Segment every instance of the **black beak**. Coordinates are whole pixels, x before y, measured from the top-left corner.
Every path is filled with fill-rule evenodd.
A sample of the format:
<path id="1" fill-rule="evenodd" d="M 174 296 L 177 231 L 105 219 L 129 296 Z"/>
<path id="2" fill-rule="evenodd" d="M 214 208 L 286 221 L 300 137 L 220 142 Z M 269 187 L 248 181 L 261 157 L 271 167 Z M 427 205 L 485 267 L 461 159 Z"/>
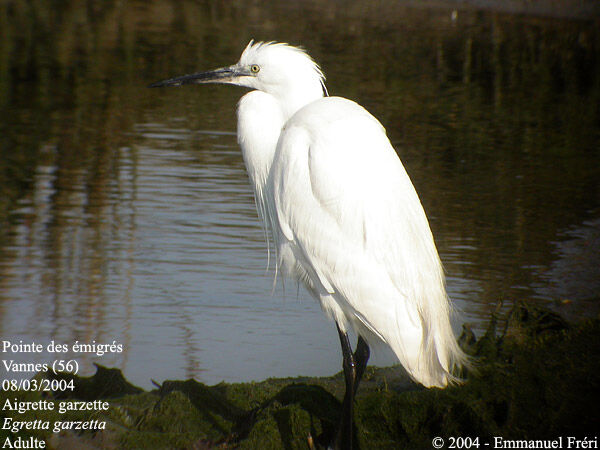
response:
<path id="1" fill-rule="evenodd" d="M 148 87 L 153 88 L 157 87 L 178 86 L 189 84 L 220 83 L 232 83 L 234 79 L 242 75 L 236 71 L 234 67 L 226 67 L 206 72 L 201 72 L 182 76 L 156 82 L 149 85 Z"/>

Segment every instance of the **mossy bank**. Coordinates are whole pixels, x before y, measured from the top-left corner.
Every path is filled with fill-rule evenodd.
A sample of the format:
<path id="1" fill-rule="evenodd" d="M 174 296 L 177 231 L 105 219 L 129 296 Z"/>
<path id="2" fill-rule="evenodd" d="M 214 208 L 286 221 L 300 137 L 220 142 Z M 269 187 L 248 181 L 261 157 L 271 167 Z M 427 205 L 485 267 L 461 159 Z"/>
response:
<path id="1" fill-rule="evenodd" d="M 600 319 L 591 319 L 571 326 L 555 313 L 520 303 L 505 317 L 492 317 L 487 333 L 477 341 L 467 329 L 461 338 L 463 346 L 476 357 L 476 367 L 463 385 L 444 389 L 423 389 L 411 383 L 400 368 L 368 368 L 356 400 L 356 436 L 362 449 L 432 448 L 433 438 L 464 437 L 478 438 L 481 446 L 495 438 L 527 440 L 547 440 L 572 437 L 594 441 L 600 428 Z M 0 404 L 24 402 L 53 403 L 55 408 L 18 413 L 5 407 L 0 410 L 0 442 L 34 439 L 43 440 L 47 448 L 190 449 L 228 448 L 295 449 L 322 448 L 329 440 L 337 422 L 344 385 L 341 374 L 326 378 L 272 379 L 257 383 L 205 385 L 194 381 L 166 381 L 149 393 L 129 384 L 118 370 L 100 367 L 92 378 L 74 378 L 75 389 L 65 394 L 50 396 L 35 392 L 0 392 Z M 14 434 L 6 424 L 37 421 L 49 424 L 49 429 L 22 429 Z M 65 405 L 77 400 L 84 409 L 59 413 L 60 401 Z M 89 428 L 76 430 L 70 423 L 87 423 Z M 61 432 L 52 430 L 58 420 Z M 106 411 L 102 407 L 105 400 L 111 405 Z"/>

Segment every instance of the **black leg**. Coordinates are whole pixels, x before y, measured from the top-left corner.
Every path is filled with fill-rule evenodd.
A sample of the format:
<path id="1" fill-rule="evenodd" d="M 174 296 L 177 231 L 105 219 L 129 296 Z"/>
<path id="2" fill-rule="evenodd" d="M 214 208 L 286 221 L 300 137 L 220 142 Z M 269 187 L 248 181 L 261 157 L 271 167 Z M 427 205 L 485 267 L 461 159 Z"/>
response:
<path id="1" fill-rule="evenodd" d="M 354 394 L 356 393 L 357 389 L 365 371 L 370 354 L 370 350 L 368 345 L 364 339 L 359 335 L 356 350 L 353 355 L 356 365 L 356 379 L 354 387 Z"/>
<path id="2" fill-rule="evenodd" d="M 343 401 L 341 418 L 332 446 L 335 450 L 349 450 L 353 449 L 353 411 L 354 397 L 361 379 L 364 373 L 370 353 L 369 347 L 362 337 L 359 336 L 356 350 L 353 354 L 347 333 L 343 332 L 336 323 L 342 349 L 343 359 L 343 366 L 346 388 Z"/>
<path id="3" fill-rule="evenodd" d="M 346 388 L 342 406 L 342 413 L 334 441 L 334 449 L 341 450 L 352 449 L 353 445 L 352 439 L 353 407 L 353 402 L 355 389 L 356 371 L 356 367 L 347 333 L 343 332 L 336 323 L 342 349 L 343 360 L 342 364 L 343 366 Z"/>

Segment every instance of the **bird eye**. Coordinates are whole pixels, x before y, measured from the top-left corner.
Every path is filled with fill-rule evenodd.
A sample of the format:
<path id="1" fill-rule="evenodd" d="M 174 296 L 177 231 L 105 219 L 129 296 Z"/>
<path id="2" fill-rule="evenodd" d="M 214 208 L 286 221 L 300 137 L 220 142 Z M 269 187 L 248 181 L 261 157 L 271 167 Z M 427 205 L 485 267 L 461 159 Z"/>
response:
<path id="1" fill-rule="evenodd" d="M 250 68 L 251 72 L 256 74 L 257 73 L 260 71 L 260 67 L 258 65 L 254 64 L 255 65 L 251 65 Z"/>

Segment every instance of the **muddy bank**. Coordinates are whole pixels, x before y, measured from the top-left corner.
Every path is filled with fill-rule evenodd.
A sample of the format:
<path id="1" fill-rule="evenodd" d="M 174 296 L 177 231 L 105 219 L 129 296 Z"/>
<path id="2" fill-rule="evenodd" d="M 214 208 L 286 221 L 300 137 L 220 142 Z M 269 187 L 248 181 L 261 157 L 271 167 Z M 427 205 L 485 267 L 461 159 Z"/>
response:
<path id="1" fill-rule="evenodd" d="M 477 341 L 466 329 L 461 338 L 462 343 L 477 359 L 477 373 L 466 374 L 466 384 L 442 390 L 437 389 L 425 390 L 411 383 L 399 368 L 369 368 L 357 397 L 355 434 L 362 448 L 431 448 L 432 437 L 443 437 L 448 445 L 452 436 L 478 437 L 482 446 L 497 436 L 507 439 L 553 439 L 570 436 L 593 439 L 600 427 L 600 320 L 595 319 L 571 325 L 552 312 L 519 304 L 505 317 L 492 317 L 487 333 Z M 56 405 L 63 400 L 109 401 L 108 411 L 29 411 L 19 415 L 0 410 L 0 421 L 5 424 L 5 417 L 26 421 L 105 421 L 106 429 L 93 431 L 23 430 L 16 434 L 1 428 L 0 440 L 32 437 L 45 440 L 50 448 L 117 448 L 121 449 L 166 448 L 202 449 L 217 448 L 320 448 L 328 442 L 337 422 L 344 383 L 341 374 L 326 378 L 272 379 L 257 383 L 204 385 L 195 381 L 166 381 L 150 392 L 137 388 L 124 379 L 120 371 L 98 366 L 97 374 L 89 378 L 63 377 L 67 382 L 73 379 L 75 388 L 72 393 L 51 397 L 36 393 L 1 393 L 0 402 L 52 400 Z"/>

